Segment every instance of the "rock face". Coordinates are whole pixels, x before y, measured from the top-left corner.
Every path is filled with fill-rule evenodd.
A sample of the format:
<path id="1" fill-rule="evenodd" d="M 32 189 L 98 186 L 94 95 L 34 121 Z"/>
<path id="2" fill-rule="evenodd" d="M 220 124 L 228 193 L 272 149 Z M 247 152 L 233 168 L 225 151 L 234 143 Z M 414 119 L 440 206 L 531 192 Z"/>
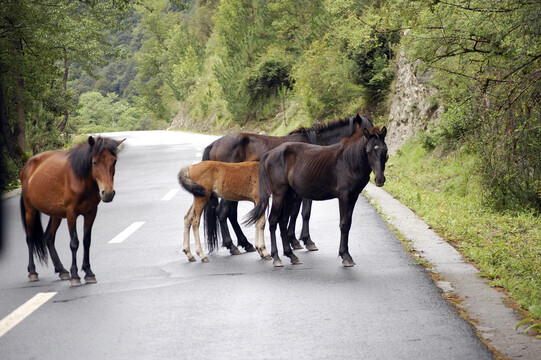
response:
<path id="1" fill-rule="evenodd" d="M 420 130 L 425 130 L 432 123 L 436 122 L 442 111 L 435 98 L 436 89 L 429 87 L 427 83 L 427 77 L 421 76 L 417 76 L 415 72 L 416 64 L 409 63 L 403 51 L 397 60 L 397 71 L 393 90 L 390 96 L 390 103 L 388 125 L 389 130 L 386 140 L 390 153 L 393 154 L 412 136 Z"/>

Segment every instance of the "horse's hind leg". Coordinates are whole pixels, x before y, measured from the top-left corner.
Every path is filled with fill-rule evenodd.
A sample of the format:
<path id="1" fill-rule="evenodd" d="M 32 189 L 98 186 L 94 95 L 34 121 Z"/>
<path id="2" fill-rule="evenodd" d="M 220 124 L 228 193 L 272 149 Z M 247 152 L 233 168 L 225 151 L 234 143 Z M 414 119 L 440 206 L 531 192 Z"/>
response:
<path id="1" fill-rule="evenodd" d="M 238 240 L 237 241 L 238 246 L 242 246 L 247 252 L 252 252 L 256 250 L 252 244 L 248 241 L 241 228 L 238 222 L 237 216 L 238 212 L 238 202 L 230 202 L 228 218 L 234 230 Z"/>
<path id="2" fill-rule="evenodd" d="M 256 230 L 256 248 L 260 255 L 264 260 L 270 260 L 271 258 L 270 254 L 268 252 L 265 247 L 264 238 L 265 219 L 265 215 L 263 215 L 257 220 L 255 224 Z"/>
<path id="3" fill-rule="evenodd" d="M 55 273 L 58 273 L 61 280 L 66 280 L 70 279 L 69 273 L 64 267 L 60 260 L 55 247 L 55 238 L 57 230 L 61 222 L 62 218 L 51 217 L 48 224 L 45 236 L 48 249 L 55 268 Z"/>
<path id="4" fill-rule="evenodd" d="M 296 227 L 296 221 L 300 210 L 301 200 L 302 199 L 298 198 L 294 202 L 292 211 L 290 217 L 288 228 L 288 235 L 291 247 L 294 249 L 301 249 L 303 248 L 299 241 L 296 238 L 296 233 L 295 235 Z"/>
<path id="5" fill-rule="evenodd" d="M 190 208 L 186 214 L 184 218 L 184 228 L 183 247 L 183 251 L 187 256 L 189 261 L 191 262 L 195 262 L 196 260 L 192 253 L 191 254 L 190 245 L 190 230 L 195 213 L 194 209 L 194 205 L 192 204 Z"/>
<path id="6" fill-rule="evenodd" d="M 282 239 L 283 249 L 284 255 L 290 258 L 292 264 L 297 265 L 302 263 L 298 257 L 294 254 L 291 248 L 289 239 L 287 226 L 293 204 L 294 197 L 289 190 L 284 197 L 284 203 L 282 211 L 279 222 L 280 234 Z"/>
<path id="7" fill-rule="evenodd" d="M 90 257 L 91 235 L 92 228 L 97 212 L 97 207 L 94 211 L 84 217 L 84 227 L 83 244 L 84 250 L 82 268 L 85 272 L 85 283 L 95 283 L 97 282 L 94 274 L 91 269 L 89 257 Z"/>
<path id="8" fill-rule="evenodd" d="M 25 230 L 26 232 L 26 240 L 28 248 L 29 256 L 28 265 L 27 269 L 29 274 L 28 277 L 30 282 L 34 282 L 39 280 L 38 274 L 36 270 L 34 259 L 34 245 L 32 240 L 32 233 L 34 226 L 34 221 L 36 221 L 37 212 L 33 209 L 29 208 L 26 208 L 26 213 L 24 214 L 25 218 L 26 226 Z"/>
<path id="9" fill-rule="evenodd" d="M 302 199 L 302 212 L 303 224 L 301 232 L 300 239 L 304 244 L 307 250 L 312 251 L 317 251 L 318 249 L 315 243 L 311 239 L 309 231 L 309 221 L 311 213 L 312 204 L 312 200 L 306 199 Z"/>
<path id="10" fill-rule="evenodd" d="M 204 201 L 199 201 L 200 198 L 196 198 L 194 202 L 194 218 L 192 222 L 193 231 L 195 240 L 196 248 L 196 252 L 200 257 L 202 262 L 206 263 L 210 261 L 209 260 L 202 247 L 200 239 L 199 230 L 200 221 L 203 210 L 208 199 L 204 199 Z"/>
<path id="11" fill-rule="evenodd" d="M 230 254 L 235 255 L 240 255 L 240 252 L 237 247 L 233 243 L 229 230 L 227 222 L 230 210 L 230 201 L 224 200 L 220 200 L 216 213 L 217 212 L 218 219 L 220 223 L 220 228 L 222 236 L 222 246 L 226 247 L 230 252 Z"/>

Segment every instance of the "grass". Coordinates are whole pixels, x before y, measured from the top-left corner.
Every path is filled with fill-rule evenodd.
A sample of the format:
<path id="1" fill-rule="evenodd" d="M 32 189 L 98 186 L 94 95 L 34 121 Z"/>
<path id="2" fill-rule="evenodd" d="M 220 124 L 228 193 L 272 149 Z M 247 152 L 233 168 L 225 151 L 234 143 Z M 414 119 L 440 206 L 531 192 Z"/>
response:
<path id="1" fill-rule="evenodd" d="M 483 190 L 476 175 L 475 156 L 464 149 L 449 153 L 429 152 L 422 148 L 419 141 L 415 138 L 409 141 L 398 153 L 390 158 L 386 172 L 387 181 L 384 188 L 404 204 L 414 211 L 440 235 L 453 245 L 480 270 L 481 274 L 491 280 L 491 285 L 504 288 L 520 307 L 529 310 L 533 318 L 541 319 L 541 312 L 537 311 L 541 304 L 541 221 L 539 215 L 530 212 L 514 213 L 497 212 L 483 204 Z"/>

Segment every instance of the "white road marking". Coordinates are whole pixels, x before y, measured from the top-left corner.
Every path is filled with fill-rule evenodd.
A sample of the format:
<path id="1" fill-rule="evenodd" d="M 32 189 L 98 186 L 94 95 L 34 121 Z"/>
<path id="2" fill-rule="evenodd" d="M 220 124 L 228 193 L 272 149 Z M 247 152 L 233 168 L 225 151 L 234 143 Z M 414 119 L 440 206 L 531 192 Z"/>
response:
<path id="1" fill-rule="evenodd" d="M 58 292 L 49 292 L 47 293 L 39 293 L 15 310 L 6 317 L 0 321 L 0 338 L 42 305 L 53 297 Z"/>
<path id="2" fill-rule="evenodd" d="M 178 189 L 172 189 L 160 200 L 163 201 L 168 201 L 172 199 L 177 193 L 180 190 Z"/>
<path id="3" fill-rule="evenodd" d="M 142 226 L 145 222 L 141 222 L 135 222 L 133 223 L 127 228 L 111 240 L 110 239 L 109 244 L 120 243 L 121 243 L 125 240 Z"/>

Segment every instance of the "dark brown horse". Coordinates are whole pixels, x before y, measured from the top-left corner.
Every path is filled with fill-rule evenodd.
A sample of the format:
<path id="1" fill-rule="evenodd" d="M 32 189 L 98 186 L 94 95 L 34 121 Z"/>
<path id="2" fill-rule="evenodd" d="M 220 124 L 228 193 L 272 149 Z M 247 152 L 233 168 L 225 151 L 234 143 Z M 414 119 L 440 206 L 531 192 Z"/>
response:
<path id="1" fill-rule="evenodd" d="M 326 200 L 334 198 L 339 199 L 341 237 L 339 252 L 345 267 L 355 266 L 348 249 L 348 238 L 351 225 L 353 209 L 360 193 L 369 181 L 370 173 L 374 172 L 376 186 L 383 186 L 385 180 L 384 171 L 387 158 L 387 147 L 384 140 L 387 131 L 384 127 L 364 129 L 350 138 L 344 139 L 338 144 L 324 147 L 310 144 L 296 143 L 283 144 L 263 156 L 260 163 L 259 178 L 259 201 L 254 209 L 248 214 L 246 223 L 252 223 L 265 213 L 271 194 L 273 199 L 269 220 L 269 227 L 271 235 L 271 255 L 274 259 L 274 266 L 283 266 L 276 247 L 276 227 L 279 222 L 284 252 L 294 265 L 302 262 L 291 251 L 287 229 L 287 221 L 292 208 L 294 195 L 313 200 Z"/>
<path id="2" fill-rule="evenodd" d="M 227 162 L 259 161 L 265 153 L 286 142 L 298 142 L 325 145 L 335 144 L 345 137 L 352 136 L 360 127 L 373 127 L 372 121 L 366 117 L 357 115 L 351 118 L 339 120 L 325 125 L 316 125 L 310 128 L 301 128 L 281 137 L 243 133 L 235 133 L 229 134 L 211 143 L 204 151 L 203 160 L 211 160 Z M 253 246 L 247 240 L 241 229 L 237 219 L 237 202 L 222 200 L 217 207 L 218 199 L 212 195 L 205 209 L 205 226 L 208 242 L 215 243 L 217 231 L 214 218 L 218 216 L 224 246 L 228 248 L 232 254 L 240 253 L 232 241 L 227 224 L 227 219 L 229 219 L 238 239 L 238 245 L 243 247 L 248 251 L 254 251 Z M 304 220 L 300 237 L 308 250 L 317 250 L 317 247 L 311 239 L 309 232 L 309 220 L 311 208 L 311 200 L 304 200 L 302 215 Z M 295 202 L 288 228 L 291 243 L 294 248 L 302 248 L 295 236 L 295 229 L 296 219 L 300 209 L 301 200 L 300 198 Z"/>
<path id="3" fill-rule="evenodd" d="M 117 159 L 117 147 L 123 142 L 100 137 L 94 138 L 90 136 L 88 141 L 75 147 L 68 152 L 62 151 L 49 151 L 36 155 L 29 160 L 20 173 L 22 192 L 20 203 L 22 220 L 25 228 L 29 255 L 28 273 L 30 281 L 39 281 L 34 262 L 35 253 L 41 262 L 47 263 L 47 247 L 54 263 L 55 271 L 64 280 L 71 279 L 71 286 L 80 286 L 81 282 L 77 270 L 76 254 L 79 246 L 79 242 L 76 229 L 76 220 L 79 215 L 84 216 L 84 234 L 83 238 L 84 254 L 82 268 L 85 272 L 85 282 L 96 283 L 95 276 L 90 267 L 89 254 L 92 226 L 97 213 L 97 208 L 100 201 L 111 202 L 115 194 L 113 187 L 114 182 L 115 166 Z M 70 244 L 72 255 L 71 277 L 63 266 L 55 249 L 55 234 L 63 218 L 67 218 L 68 226 L 71 239 Z M 43 230 L 40 217 L 41 212 L 49 215 L 50 219 L 45 234 Z"/>

